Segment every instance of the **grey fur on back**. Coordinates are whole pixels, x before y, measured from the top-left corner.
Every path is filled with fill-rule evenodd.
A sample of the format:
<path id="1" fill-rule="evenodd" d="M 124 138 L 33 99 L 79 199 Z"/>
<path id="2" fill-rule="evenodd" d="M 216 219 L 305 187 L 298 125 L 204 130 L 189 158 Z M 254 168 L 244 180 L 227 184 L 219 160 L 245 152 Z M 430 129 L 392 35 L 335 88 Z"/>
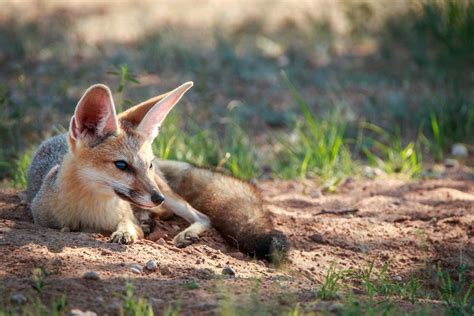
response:
<path id="1" fill-rule="evenodd" d="M 28 202 L 31 203 L 38 192 L 39 191 L 44 179 L 50 170 L 57 164 L 61 164 L 64 157 L 68 151 L 69 147 L 66 134 L 62 134 L 48 139 L 42 143 L 33 157 L 27 173 L 28 182 L 27 193 Z"/>

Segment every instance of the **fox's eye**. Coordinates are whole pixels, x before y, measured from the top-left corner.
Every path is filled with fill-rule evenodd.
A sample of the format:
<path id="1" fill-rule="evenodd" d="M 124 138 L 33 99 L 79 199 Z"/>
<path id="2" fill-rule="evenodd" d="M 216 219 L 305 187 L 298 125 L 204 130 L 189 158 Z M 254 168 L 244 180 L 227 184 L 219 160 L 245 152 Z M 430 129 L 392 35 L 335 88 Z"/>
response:
<path id="1" fill-rule="evenodd" d="M 125 161 L 121 160 L 117 160 L 119 161 L 115 161 L 114 163 L 117 168 L 123 171 L 128 169 L 128 165 Z"/>
<path id="2" fill-rule="evenodd" d="M 149 168 L 152 169 L 153 167 L 153 163 L 150 163 L 150 164 Z"/>

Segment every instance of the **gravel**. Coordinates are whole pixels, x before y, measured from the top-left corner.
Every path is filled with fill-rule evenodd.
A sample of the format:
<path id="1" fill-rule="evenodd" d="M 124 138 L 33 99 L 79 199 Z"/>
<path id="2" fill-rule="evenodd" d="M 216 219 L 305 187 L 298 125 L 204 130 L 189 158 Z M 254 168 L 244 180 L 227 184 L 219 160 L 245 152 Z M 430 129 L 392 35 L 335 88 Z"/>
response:
<path id="1" fill-rule="evenodd" d="M 231 276 L 235 276 L 235 272 L 234 271 L 230 266 L 226 266 L 222 271 L 223 276 L 224 275 Z"/>
<path id="2" fill-rule="evenodd" d="M 11 302 L 15 304 L 22 305 L 26 303 L 27 301 L 27 299 L 25 295 L 21 293 L 14 293 L 11 297 Z"/>
<path id="3" fill-rule="evenodd" d="M 157 268 L 157 263 L 153 260 L 149 260 L 146 264 L 146 266 L 145 266 L 147 270 L 151 271 L 155 271 Z"/>
<path id="4" fill-rule="evenodd" d="M 100 278 L 99 274 L 97 272 L 93 271 L 89 271 L 83 274 L 83 278 L 89 280 L 99 280 Z"/>

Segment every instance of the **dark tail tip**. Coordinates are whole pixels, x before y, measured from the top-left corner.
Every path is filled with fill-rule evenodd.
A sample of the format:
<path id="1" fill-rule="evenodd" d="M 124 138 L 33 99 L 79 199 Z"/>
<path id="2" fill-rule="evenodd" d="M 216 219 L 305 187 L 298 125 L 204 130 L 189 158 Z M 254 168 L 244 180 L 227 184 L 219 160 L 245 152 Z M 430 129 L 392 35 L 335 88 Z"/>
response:
<path id="1" fill-rule="evenodd" d="M 290 242 L 286 235 L 284 235 L 281 231 L 273 230 L 256 238 L 256 245 L 255 254 L 258 259 L 265 259 L 277 265 L 283 262 L 287 257 L 288 252 L 290 248 Z"/>

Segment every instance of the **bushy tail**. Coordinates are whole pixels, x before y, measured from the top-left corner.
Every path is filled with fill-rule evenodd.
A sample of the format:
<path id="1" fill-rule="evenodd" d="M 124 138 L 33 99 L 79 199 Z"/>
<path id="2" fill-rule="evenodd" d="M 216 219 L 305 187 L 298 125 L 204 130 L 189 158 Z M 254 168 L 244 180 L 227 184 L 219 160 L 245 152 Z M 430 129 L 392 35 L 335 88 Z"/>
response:
<path id="1" fill-rule="evenodd" d="M 274 229 L 269 213 L 264 210 L 261 197 L 255 187 L 248 183 L 223 174 L 177 162 L 163 161 L 158 164 L 160 168 L 172 189 L 184 198 L 196 209 L 210 217 L 212 224 L 229 243 L 248 255 L 261 259 L 266 259 L 274 263 L 280 263 L 285 259 L 290 248 L 290 243 L 287 237 L 280 231 Z"/>
<path id="2" fill-rule="evenodd" d="M 273 263 L 278 264 L 284 261 L 290 248 L 290 243 L 286 235 L 284 235 L 280 230 L 273 230 L 254 236 L 244 236 L 240 242 L 239 249 L 250 256 L 254 256 L 259 259 L 266 259 Z"/>

